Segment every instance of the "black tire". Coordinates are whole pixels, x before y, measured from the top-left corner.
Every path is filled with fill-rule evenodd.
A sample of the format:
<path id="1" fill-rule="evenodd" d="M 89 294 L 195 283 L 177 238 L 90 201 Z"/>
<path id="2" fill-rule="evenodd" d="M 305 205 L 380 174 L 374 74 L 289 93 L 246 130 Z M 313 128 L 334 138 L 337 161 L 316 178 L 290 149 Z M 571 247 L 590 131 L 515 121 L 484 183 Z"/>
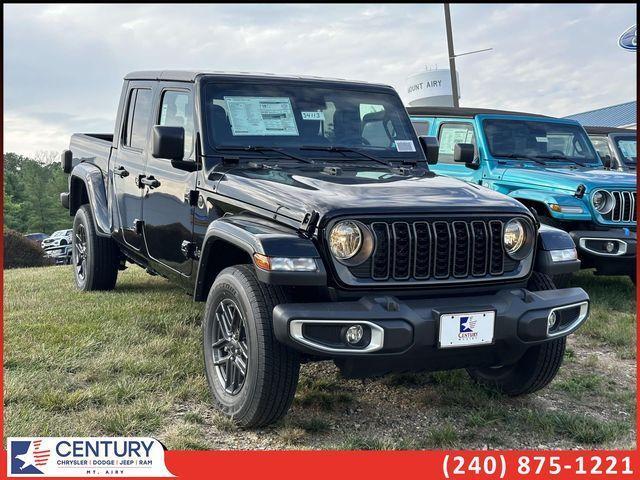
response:
<path id="1" fill-rule="evenodd" d="M 205 371 L 214 402 L 220 411 L 241 427 L 250 428 L 265 426 L 276 421 L 285 415 L 293 401 L 298 381 L 300 364 L 298 354 L 275 339 L 272 324 L 272 313 L 274 306 L 287 302 L 282 288 L 259 283 L 252 266 L 238 265 L 224 270 L 217 276 L 209 292 L 203 320 L 203 346 L 205 362 Z M 233 328 L 227 328 L 216 318 L 216 313 L 224 315 L 225 309 L 233 311 Z M 228 336 L 234 340 L 225 341 L 224 329 L 235 334 Z M 235 369 L 236 374 L 230 373 L 229 367 Z M 222 362 L 231 355 L 233 360 Z M 243 375 L 241 366 L 244 361 L 245 367 Z"/>
<path id="2" fill-rule="evenodd" d="M 564 274 L 558 274 L 553 276 L 552 278 L 556 288 L 566 288 L 570 285 L 573 274 L 571 273 L 566 273 Z"/>
<path id="3" fill-rule="evenodd" d="M 117 278 L 119 259 L 119 254 L 117 246 L 111 238 L 98 236 L 96 232 L 92 213 L 89 205 L 85 204 L 78 209 L 74 218 L 72 244 L 72 258 L 71 262 L 74 266 L 74 275 L 76 286 L 80 291 L 99 291 L 112 290 L 115 286 Z"/>
<path id="4" fill-rule="evenodd" d="M 478 383 L 510 396 L 518 396 L 532 393 L 545 387 L 554 379 L 562 363 L 567 339 L 563 337 L 540 344 L 529 348 L 521 358 L 513 365 L 500 366 L 487 368 L 468 368 L 467 370 L 472 379 Z M 553 281 L 549 276 L 535 271 L 530 278 L 528 286 L 529 290 L 536 291 L 556 289 Z"/>

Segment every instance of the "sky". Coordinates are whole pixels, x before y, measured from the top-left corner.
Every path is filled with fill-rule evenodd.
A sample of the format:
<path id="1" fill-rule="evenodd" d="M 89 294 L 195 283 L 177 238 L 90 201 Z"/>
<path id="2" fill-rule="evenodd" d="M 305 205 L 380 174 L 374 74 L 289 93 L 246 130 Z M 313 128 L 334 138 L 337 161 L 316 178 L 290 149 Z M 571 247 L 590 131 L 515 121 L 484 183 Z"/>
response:
<path id="1" fill-rule="evenodd" d="M 326 76 L 390 84 L 404 97 L 407 77 L 430 66 L 449 67 L 442 4 L 418 5 L 375 4 L 209 5 L 122 5 L 4 5 L 3 37 L 4 99 L 4 151 L 27 155 L 65 149 L 73 132 L 112 132 L 123 76 L 130 71 L 150 69 L 191 69 L 265 72 Z M 460 106 L 512 109 L 561 116 L 636 99 L 636 54 L 621 49 L 617 43 L 619 35 L 636 22 L 636 4 L 566 4 L 562 5 L 460 4 L 451 7 L 456 54 L 491 47 L 493 51 L 457 58 L 461 89 Z"/>

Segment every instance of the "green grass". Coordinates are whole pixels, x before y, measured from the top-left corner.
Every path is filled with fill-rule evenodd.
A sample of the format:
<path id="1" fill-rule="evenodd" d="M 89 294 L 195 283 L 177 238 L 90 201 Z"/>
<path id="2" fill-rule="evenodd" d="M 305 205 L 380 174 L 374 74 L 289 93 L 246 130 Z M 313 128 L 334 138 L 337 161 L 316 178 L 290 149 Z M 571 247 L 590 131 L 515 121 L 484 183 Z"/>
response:
<path id="1" fill-rule="evenodd" d="M 171 449 L 236 448 L 240 446 L 300 448 L 337 448 L 365 450 L 488 447 L 513 448 L 554 443 L 566 448 L 629 445 L 633 438 L 635 392 L 603 369 L 602 351 L 618 362 L 613 368 L 629 368 L 635 355 L 635 299 L 632 283 L 625 278 L 595 277 L 584 271 L 573 280 L 573 285 L 585 288 L 592 298 L 592 314 L 565 355 L 565 365 L 553 384 L 538 395 L 513 400 L 472 383 L 464 371 L 399 374 L 365 382 L 342 380 L 325 367 L 303 371 L 290 415 L 278 424 L 256 432 L 241 430 L 213 408 L 202 367 L 201 346 L 201 307 L 178 288 L 133 266 L 121 274 L 115 291 L 85 294 L 74 291 L 70 266 L 4 271 L 4 376 L 5 436 L 49 436 L 150 435 L 158 438 Z M 388 412 L 403 424 L 383 423 Z M 598 355 L 590 354 L 589 348 L 598 349 Z M 370 387 L 375 394 L 367 398 Z"/>
<path id="2" fill-rule="evenodd" d="M 580 330 L 580 334 L 588 336 L 616 349 L 623 357 L 635 358 L 636 346 L 636 305 L 635 288 L 631 280 L 625 277 L 613 277 L 595 276 L 588 272 L 581 272 L 572 279 L 571 286 L 578 286 L 583 288 L 589 293 L 591 301 L 590 317 Z"/>
<path id="3" fill-rule="evenodd" d="M 162 435 L 178 404 L 196 404 L 208 401 L 208 389 L 203 375 L 200 347 L 200 305 L 194 303 L 182 292 L 161 279 L 149 276 L 136 267 L 122 273 L 116 290 L 112 292 L 82 294 L 74 291 L 69 266 L 5 271 L 4 300 L 5 436 L 28 435 L 60 435 L 72 433 L 80 435 Z M 191 427 L 192 419 L 183 418 L 184 428 Z M 185 445 L 182 439 L 172 446 Z"/>

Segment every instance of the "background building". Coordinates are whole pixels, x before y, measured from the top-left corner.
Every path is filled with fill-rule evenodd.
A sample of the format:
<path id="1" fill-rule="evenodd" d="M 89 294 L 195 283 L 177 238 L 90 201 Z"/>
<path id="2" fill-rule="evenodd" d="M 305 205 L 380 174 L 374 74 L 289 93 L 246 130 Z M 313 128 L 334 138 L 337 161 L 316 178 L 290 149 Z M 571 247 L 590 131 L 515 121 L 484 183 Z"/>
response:
<path id="1" fill-rule="evenodd" d="M 575 120 L 586 126 L 618 127 L 623 128 L 636 129 L 637 123 L 637 100 L 624 103 L 575 114 L 567 116 L 566 118 Z"/>

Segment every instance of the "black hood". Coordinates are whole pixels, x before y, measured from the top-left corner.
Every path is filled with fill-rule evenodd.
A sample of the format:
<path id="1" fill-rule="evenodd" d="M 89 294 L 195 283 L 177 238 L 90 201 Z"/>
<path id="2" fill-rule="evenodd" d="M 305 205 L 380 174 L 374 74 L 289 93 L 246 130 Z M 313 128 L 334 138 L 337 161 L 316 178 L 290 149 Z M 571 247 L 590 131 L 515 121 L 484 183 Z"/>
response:
<path id="1" fill-rule="evenodd" d="M 472 213 L 477 214 L 506 212 L 521 213 L 529 211 L 514 199 L 484 187 L 467 183 L 450 177 L 441 176 L 422 169 L 416 169 L 409 176 L 369 167 L 345 170 L 335 176 L 316 168 L 271 169 L 239 167 L 227 172 L 221 176 L 217 186 L 217 193 L 251 205 L 301 221 L 306 213 L 317 211 L 320 217 L 357 214 L 446 213 Z"/>

